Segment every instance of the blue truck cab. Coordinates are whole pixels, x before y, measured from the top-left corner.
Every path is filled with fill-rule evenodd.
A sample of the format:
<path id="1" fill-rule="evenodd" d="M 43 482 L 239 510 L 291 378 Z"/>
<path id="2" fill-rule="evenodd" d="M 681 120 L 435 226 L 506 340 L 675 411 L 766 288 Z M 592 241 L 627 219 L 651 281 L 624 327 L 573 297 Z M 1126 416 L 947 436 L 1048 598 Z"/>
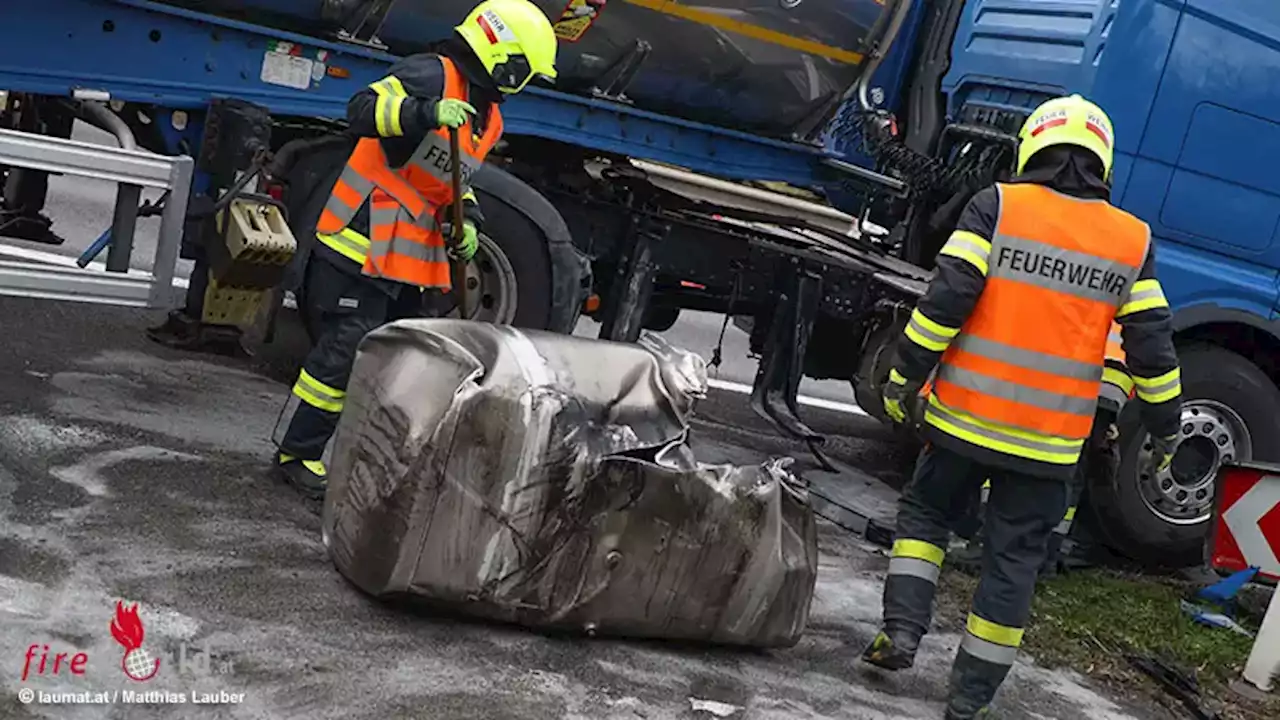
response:
<path id="1" fill-rule="evenodd" d="M 1117 136 L 1112 202 L 1149 223 L 1157 248 L 1158 273 L 1174 313 L 1184 390 L 1184 449 L 1171 477 L 1142 477 L 1137 471 L 1144 438 L 1132 403 L 1120 419 L 1119 473 L 1090 486 L 1103 529 L 1121 546 L 1143 549 L 1152 560 L 1196 560 L 1213 498 L 1212 479 L 1219 463 L 1247 458 L 1275 460 L 1280 453 L 1280 320 L 1280 179 L 1274 170 L 1280 162 L 1280 6 L 1272 0 L 968 0 L 956 28 L 947 72 L 941 84 L 951 118 L 978 108 L 992 112 L 1025 111 L 1039 101 L 1059 94 L 1080 93 L 1100 105 L 1111 116 Z"/>

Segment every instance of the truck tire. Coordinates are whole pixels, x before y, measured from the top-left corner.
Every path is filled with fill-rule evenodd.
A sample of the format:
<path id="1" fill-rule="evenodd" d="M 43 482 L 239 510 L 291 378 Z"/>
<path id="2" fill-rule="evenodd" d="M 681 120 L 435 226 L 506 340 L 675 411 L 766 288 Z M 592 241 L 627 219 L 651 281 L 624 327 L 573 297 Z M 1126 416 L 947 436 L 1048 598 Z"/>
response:
<path id="1" fill-rule="evenodd" d="M 505 273 L 503 292 L 510 293 L 514 284 L 514 308 L 498 321 L 524 328 L 549 330 L 571 334 L 581 313 L 584 287 L 589 286 L 590 275 L 589 262 L 575 249 L 566 223 L 553 205 L 532 187 L 513 175 L 491 164 L 485 164 L 471 179 L 485 219 L 480 250 L 472 264 L 483 278 L 498 278 Z M 500 298 L 486 292 L 481 299 L 481 306 L 511 302 L 511 298 Z"/>
<path id="2" fill-rule="evenodd" d="M 1214 497 L 1214 481 L 1219 465 L 1228 460 L 1280 461 L 1280 390 L 1256 365 L 1237 353 L 1213 345 L 1198 343 L 1179 348 L 1183 393 L 1183 442 L 1174 461 L 1172 475 L 1152 478 L 1140 470 L 1145 453 L 1150 452 L 1149 436 L 1140 423 L 1140 402 L 1129 403 L 1120 415 L 1120 466 L 1114 478 L 1093 478 L 1089 488 L 1089 501 L 1108 546 L 1121 554 L 1150 565 L 1185 567 L 1203 563 Z"/>

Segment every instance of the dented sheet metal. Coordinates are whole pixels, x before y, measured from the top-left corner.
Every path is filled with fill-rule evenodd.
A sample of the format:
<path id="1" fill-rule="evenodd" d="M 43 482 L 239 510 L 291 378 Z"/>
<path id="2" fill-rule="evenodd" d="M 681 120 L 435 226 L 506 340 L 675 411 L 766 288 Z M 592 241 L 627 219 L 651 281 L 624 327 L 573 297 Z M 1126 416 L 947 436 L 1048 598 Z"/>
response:
<path id="1" fill-rule="evenodd" d="M 412 596 L 485 618 L 602 634 L 685 639 L 764 647 L 790 646 L 798 640 L 807 620 L 817 569 L 816 531 L 806 489 L 789 471 L 789 457 L 747 467 L 698 464 L 687 443 L 690 415 L 706 388 L 706 368 L 700 357 L 672 348 L 654 334 L 630 345 L 453 320 L 409 320 L 389 325 L 369 335 L 361 345 L 337 435 L 323 520 L 325 542 L 339 571 L 365 591 L 378 597 Z"/>

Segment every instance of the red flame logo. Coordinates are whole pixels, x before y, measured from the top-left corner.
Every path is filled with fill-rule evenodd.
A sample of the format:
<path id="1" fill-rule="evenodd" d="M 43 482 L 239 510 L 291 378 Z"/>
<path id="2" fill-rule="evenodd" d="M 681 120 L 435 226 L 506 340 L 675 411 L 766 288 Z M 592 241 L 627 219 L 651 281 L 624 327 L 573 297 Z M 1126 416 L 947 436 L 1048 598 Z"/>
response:
<path id="1" fill-rule="evenodd" d="M 146 632 L 139 616 L 137 602 L 126 609 L 122 601 L 117 601 L 115 615 L 110 624 L 110 631 L 113 637 L 125 650 L 121 663 L 121 670 L 131 679 L 137 681 L 147 681 L 157 674 L 160 666 L 160 660 L 152 658 L 150 654 L 142 645 Z"/>

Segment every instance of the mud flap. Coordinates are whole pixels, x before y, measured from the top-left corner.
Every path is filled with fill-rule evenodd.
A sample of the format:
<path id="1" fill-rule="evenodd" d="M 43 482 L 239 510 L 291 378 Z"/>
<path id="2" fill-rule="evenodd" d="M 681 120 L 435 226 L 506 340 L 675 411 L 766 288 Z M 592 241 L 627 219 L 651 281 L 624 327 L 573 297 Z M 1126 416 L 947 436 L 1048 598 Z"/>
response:
<path id="1" fill-rule="evenodd" d="M 635 345 L 456 320 L 398 321 L 367 335 L 360 348 L 335 441 L 322 523 L 324 541 L 338 570 L 365 592 L 378 597 L 409 597 L 483 618 L 604 635 L 682 639 L 761 647 L 786 647 L 797 642 L 807 622 L 818 562 L 815 522 L 805 485 L 789 471 L 790 457 L 748 467 L 697 463 L 686 440 L 696 401 L 706 393 L 706 366 L 699 356 L 672 348 L 652 333 Z"/>
<path id="2" fill-rule="evenodd" d="M 821 277 L 816 270 L 787 263 L 780 273 L 776 307 L 753 385 L 751 407 L 756 414 L 771 422 L 786 434 L 806 442 L 822 469 L 833 473 L 836 469 L 820 448 L 826 438 L 810 428 L 800 419 L 797 399 L 804 361 L 821 297 Z"/>

